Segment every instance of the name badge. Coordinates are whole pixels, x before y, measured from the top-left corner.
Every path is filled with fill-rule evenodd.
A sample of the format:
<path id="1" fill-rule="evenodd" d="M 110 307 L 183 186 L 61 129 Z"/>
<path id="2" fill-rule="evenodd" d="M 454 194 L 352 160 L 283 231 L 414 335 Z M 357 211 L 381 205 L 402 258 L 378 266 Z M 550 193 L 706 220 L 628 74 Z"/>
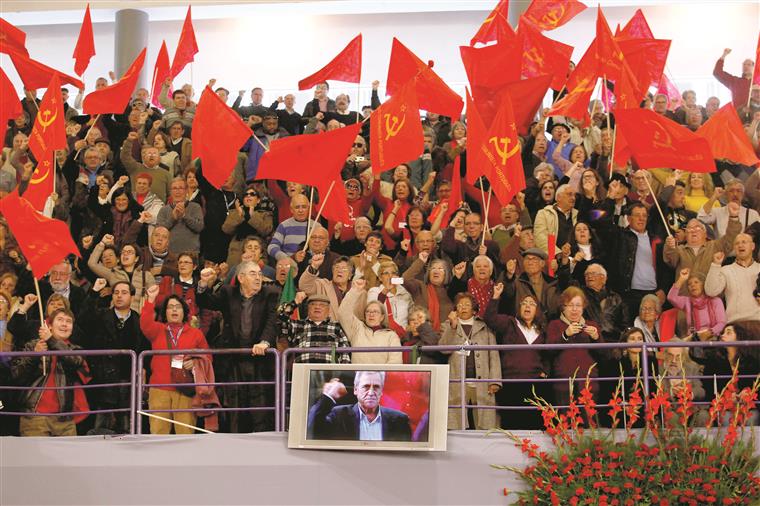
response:
<path id="1" fill-rule="evenodd" d="M 183 367 L 183 358 L 181 357 L 176 357 L 176 356 L 172 358 L 171 363 L 171 367 L 174 368 L 182 369 Z"/>

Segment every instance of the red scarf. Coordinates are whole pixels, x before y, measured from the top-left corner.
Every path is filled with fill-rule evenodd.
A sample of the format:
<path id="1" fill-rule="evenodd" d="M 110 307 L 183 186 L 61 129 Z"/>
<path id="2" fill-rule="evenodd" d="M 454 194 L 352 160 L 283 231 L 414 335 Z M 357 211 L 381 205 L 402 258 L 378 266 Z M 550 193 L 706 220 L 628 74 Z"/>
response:
<path id="1" fill-rule="evenodd" d="M 441 330 L 440 313 L 440 305 L 437 293 L 434 285 L 430 284 L 427 284 L 428 306 L 428 310 L 430 314 L 431 323 L 434 330 L 438 332 Z"/>
<path id="2" fill-rule="evenodd" d="M 698 331 L 705 327 L 701 325 L 699 317 L 699 312 L 707 308 L 709 317 L 708 327 L 712 328 L 717 322 L 712 302 L 712 298 L 704 295 L 695 298 L 690 296 L 691 315 L 694 331 Z"/>
<path id="3" fill-rule="evenodd" d="M 397 323 L 393 317 L 393 312 L 392 307 L 390 303 L 390 300 L 387 296 L 385 299 L 385 305 L 389 323 L 390 328 L 395 331 L 400 339 L 406 335 L 406 330 L 398 323 Z"/>

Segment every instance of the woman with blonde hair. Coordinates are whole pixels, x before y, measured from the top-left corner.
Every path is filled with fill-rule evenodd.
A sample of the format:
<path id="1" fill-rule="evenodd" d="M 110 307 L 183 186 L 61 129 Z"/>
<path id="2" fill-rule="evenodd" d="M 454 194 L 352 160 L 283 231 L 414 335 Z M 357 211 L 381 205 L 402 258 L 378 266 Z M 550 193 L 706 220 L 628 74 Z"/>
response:
<path id="1" fill-rule="evenodd" d="M 686 186 L 685 208 L 698 214 L 705 204 L 713 195 L 715 188 L 710 174 L 704 173 L 688 173 L 684 178 Z M 720 207 L 720 203 L 716 200 L 714 207 Z"/>

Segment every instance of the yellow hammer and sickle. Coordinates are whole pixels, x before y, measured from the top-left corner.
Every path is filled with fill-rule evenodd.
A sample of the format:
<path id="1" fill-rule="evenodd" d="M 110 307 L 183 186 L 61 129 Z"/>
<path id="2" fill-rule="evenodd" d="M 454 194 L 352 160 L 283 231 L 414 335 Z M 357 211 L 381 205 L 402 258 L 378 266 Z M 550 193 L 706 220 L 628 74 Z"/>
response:
<path id="1" fill-rule="evenodd" d="M 662 148 L 670 150 L 674 150 L 674 147 L 672 145 L 672 139 L 670 135 L 662 126 L 655 122 L 651 121 L 643 121 L 644 125 L 647 125 L 651 127 L 654 133 L 653 140 L 653 146 Z"/>
<path id="2" fill-rule="evenodd" d="M 37 117 L 37 121 L 39 122 L 42 127 L 44 133 L 47 127 L 51 125 L 55 121 L 57 117 L 57 110 L 52 118 L 48 120 L 43 118 L 43 111 L 38 111 Z M 51 111 L 47 109 L 44 112 L 44 118 L 49 118 Z"/>
<path id="3" fill-rule="evenodd" d="M 506 165 L 507 160 L 516 154 L 520 149 L 519 143 L 516 143 L 513 149 L 509 150 L 509 145 L 512 139 L 508 137 L 493 137 L 489 139 L 489 143 L 493 144 L 495 150 L 497 154 L 501 159 L 501 165 Z"/>
<path id="4" fill-rule="evenodd" d="M 559 4 L 543 16 L 542 20 L 551 26 L 556 26 L 564 15 L 565 11 L 565 4 Z"/>
<path id="5" fill-rule="evenodd" d="M 35 185 L 40 183 L 46 180 L 50 172 L 49 165 L 44 175 L 40 177 L 34 178 L 36 177 L 32 177 L 30 180 L 30 184 Z M 33 174 L 33 176 L 39 174 L 39 165 L 35 170 Z"/>
<path id="6" fill-rule="evenodd" d="M 395 137 L 398 133 L 403 127 L 405 123 L 405 113 L 399 124 L 399 120 L 397 116 L 388 114 L 384 114 L 385 122 L 385 126 L 386 132 L 385 141 L 392 137 Z"/>
<path id="7" fill-rule="evenodd" d="M 544 59 L 538 51 L 538 50 L 534 45 L 529 51 L 525 52 L 525 57 L 529 60 L 533 62 L 538 65 L 542 65 L 544 63 Z"/>

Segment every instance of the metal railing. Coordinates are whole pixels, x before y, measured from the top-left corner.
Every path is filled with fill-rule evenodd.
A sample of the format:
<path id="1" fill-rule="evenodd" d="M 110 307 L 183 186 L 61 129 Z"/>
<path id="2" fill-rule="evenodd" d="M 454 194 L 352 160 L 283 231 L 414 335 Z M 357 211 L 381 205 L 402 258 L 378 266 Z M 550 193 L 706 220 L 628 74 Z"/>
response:
<path id="1" fill-rule="evenodd" d="M 252 381 L 197 383 L 185 383 L 181 386 L 272 386 L 274 390 L 274 406 L 231 407 L 219 407 L 213 411 L 274 411 L 275 431 L 285 431 L 288 406 L 288 361 L 290 357 L 305 353 L 410 353 L 440 352 L 451 354 L 461 351 L 496 351 L 503 353 L 528 349 L 540 352 L 560 351 L 569 349 L 608 350 L 641 348 L 641 375 L 644 403 L 648 402 L 650 381 L 654 378 L 650 367 L 650 352 L 666 348 L 696 348 L 759 347 L 760 341 L 744 341 L 736 342 L 706 341 L 702 342 L 614 343 L 597 343 L 579 344 L 571 343 L 528 345 L 471 345 L 376 347 L 354 347 L 336 348 L 330 347 L 290 348 L 281 353 L 273 348 L 267 350 L 267 355 L 274 355 L 274 376 L 272 381 Z M 122 408 L 48 414 L 36 413 L 0 411 L 0 416 L 70 416 L 83 414 L 116 413 L 129 412 L 130 433 L 142 434 L 142 416 L 137 412 L 188 412 L 209 411 L 204 408 L 142 410 L 142 396 L 144 388 L 178 386 L 174 383 L 158 384 L 143 383 L 141 374 L 146 358 L 161 355 L 227 355 L 240 354 L 248 356 L 252 351 L 248 348 L 233 349 L 199 349 L 147 350 L 137 355 L 131 350 L 79 350 L 28 352 L 1 352 L 0 358 L 10 358 L 28 356 L 103 356 L 126 355 L 130 357 L 130 382 L 99 384 L 71 385 L 62 387 L 37 387 L 0 385 L 0 390 L 26 391 L 37 389 L 58 390 L 80 388 L 87 389 L 117 387 L 130 387 L 130 407 Z M 535 410 L 533 406 L 489 406 L 466 404 L 466 384 L 471 383 L 550 383 L 567 382 L 570 378 L 467 378 L 462 373 L 458 379 L 450 379 L 449 383 L 459 383 L 461 403 L 449 405 L 449 409 L 461 409 L 462 427 L 466 426 L 467 409 L 514 410 Z M 729 379 L 731 375 L 694 375 L 684 379 Z M 595 382 L 618 382 L 620 376 L 590 378 Z M 466 371 L 466 354 L 459 353 L 461 372 Z M 579 371 L 577 381 L 583 381 L 587 371 Z M 754 375 L 744 375 L 739 378 L 754 378 Z M 709 402 L 694 402 L 696 406 Z M 602 408 L 608 404 L 597 404 Z"/>
<path id="2" fill-rule="evenodd" d="M 30 357 L 79 356 L 83 357 L 94 356 L 121 356 L 126 355 L 130 357 L 130 375 L 131 381 L 118 383 L 96 384 L 83 384 L 49 387 L 44 385 L 36 387 L 22 386 L 0 385 L 0 390 L 18 391 L 39 390 L 91 389 L 130 386 L 130 399 L 128 407 L 121 408 L 81 411 L 54 413 L 15 412 L 0 410 L 0 416 L 71 416 L 87 414 L 123 413 L 128 411 L 130 423 L 130 433 L 134 433 L 135 423 L 135 414 L 134 407 L 136 366 L 137 356 L 133 350 L 47 350 L 49 351 L 29 352 L 24 351 L 14 352 L 0 352 L 0 357 Z"/>
<path id="3" fill-rule="evenodd" d="M 280 430 L 280 404 L 281 400 L 279 395 L 280 367 L 279 352 L 274 348 L 270 348 L 266 350 L 266 355 L 275 355 L 274 363 L 275 367 L 273 381 L 252 381 L 230 382 L 198 383 L 182 383 L 181 386 L 269 386 L 273 386 L 275 392 L 274 401 L 274 406 L 238 407 L 233 408 L 227 407 L 214 408 L 214 411 L 222 412 L 229 411 L 274 411 L 275 424 L 275 430 Z M 231 355 L 235 354 L 251 356 L 251 348 L 236 348 L 234 349 L 191 349 L 149 350 L 142 352 L 138 358 L 138 370 L 142 371 L 145 357 L 168 355 Z M 139 412 L 151 413 L 196 412 L 209 411 L 203 407 L 183 409 L 142 409 L 142 396 L 144 388 L 159 387 L 175 387 L 181 385 L 176 383 L 154 384 L 143 384 L 141 373 L 137 378 L 135 390 L 133 411 L 138 415 L 137 434 L 142 434 L 142 416 Z"/>

